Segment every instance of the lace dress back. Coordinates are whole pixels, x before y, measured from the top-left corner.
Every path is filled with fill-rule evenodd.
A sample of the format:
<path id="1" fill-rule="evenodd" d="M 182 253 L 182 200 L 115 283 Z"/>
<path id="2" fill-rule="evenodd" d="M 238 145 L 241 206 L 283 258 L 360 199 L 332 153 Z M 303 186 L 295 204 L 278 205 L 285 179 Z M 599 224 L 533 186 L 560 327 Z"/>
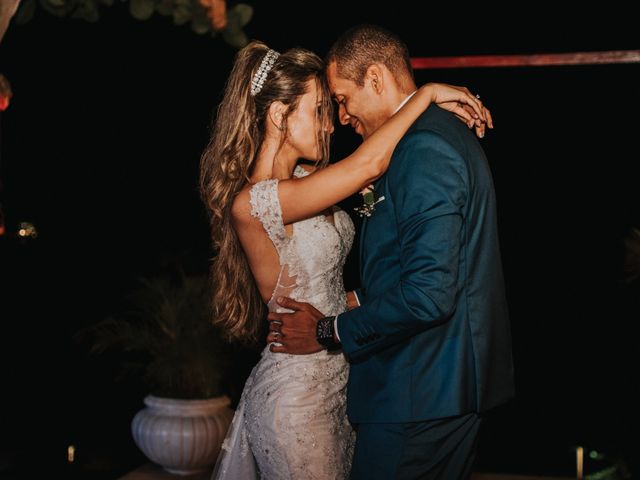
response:
<path id="1" fill-rule="evenodd" d="M 238 479 L 343 479 L 348 476 L 355 437 L 346 415 L 346 387 L 348 375 L 348 364 L 342 353 L 322 351 L 311 355 L 293 355 L 271 352 L 267 345 L 248 379 L 214 470 L 213 478 Z M 288 296 L 296 300 L 309 303 L 327 316 L 339 314 L 347 308 L 342 276 L 345 259 L 352 245 L 355 229 L 347 213 L 334 207 L 333 222 L 323 214 L 293 224 L 293 234 L 289 236 L 282 221 L 282 213 L 278 196 L 278 180 L 266 180 L 253 185 L 250 194 L 252 215 L 258 218 L 277 251 L 280 263 L 278 280 L 268 305 L 269 311 L 287 312 L 274 301 L 279 296 Z M 293 174 L 298 177 L 308 174 L 298 166 Z"/>

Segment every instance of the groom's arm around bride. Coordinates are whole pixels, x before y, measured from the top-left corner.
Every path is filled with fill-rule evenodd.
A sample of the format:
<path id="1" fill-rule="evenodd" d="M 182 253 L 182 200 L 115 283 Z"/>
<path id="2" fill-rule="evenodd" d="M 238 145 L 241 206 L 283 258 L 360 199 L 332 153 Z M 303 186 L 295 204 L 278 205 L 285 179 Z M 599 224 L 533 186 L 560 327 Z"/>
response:
<path id="1" fill-rule="evenodd" d="M 431 479 L 464 479 L 470 477 L 482 413 L 512 398 L 514 385 L 510 332 L 498 237 L 496 201 L 490 168 L 481 145 L 467 126 L 446 110 L 434 105 L 421 115 L 395 149 L 388 171 L 373 186 L 379 200 L 363 223 L 360 234 L 361 306 L 329 319 L 312 306 L 282 298 L 279 303 L 294 313 L 270 313 L 272 351 L 305 354 L 340 344 L 351 365 L 347 389 L 347 411 L 350 421 L 357 425 L 357 438 L 350 479 L 357 480 L 412 478 Z M 363 25 L 346 32 L 334 45 L 328 56 L 327 81 L 339 105 L 340 123 L 349 124 L 365 137 L 376 129 L 379 118 L 392 115 L 395 107 L 415 89 L 406 46 L 395 35 L 379 27 Z M 357 71 L 366 71 L 364 88 L 347 75 Z M 406 61 L 387 65 L 387 59 L 401 57 Z M 392 56 L 378 54 L 389 51 L 398 53 Z"/>

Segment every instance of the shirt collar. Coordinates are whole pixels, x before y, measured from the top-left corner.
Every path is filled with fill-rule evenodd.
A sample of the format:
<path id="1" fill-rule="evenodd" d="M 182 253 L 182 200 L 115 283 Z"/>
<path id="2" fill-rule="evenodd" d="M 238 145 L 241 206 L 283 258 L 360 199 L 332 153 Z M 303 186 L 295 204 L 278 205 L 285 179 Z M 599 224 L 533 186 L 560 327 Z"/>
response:
<path id="1" fill-rule="evenodd" d="M 411 97 L 418 91 L 416 90 L 407 96 L 396 109 L 393 113 L 395 114 L 404 104 L 408 102 Z"/>

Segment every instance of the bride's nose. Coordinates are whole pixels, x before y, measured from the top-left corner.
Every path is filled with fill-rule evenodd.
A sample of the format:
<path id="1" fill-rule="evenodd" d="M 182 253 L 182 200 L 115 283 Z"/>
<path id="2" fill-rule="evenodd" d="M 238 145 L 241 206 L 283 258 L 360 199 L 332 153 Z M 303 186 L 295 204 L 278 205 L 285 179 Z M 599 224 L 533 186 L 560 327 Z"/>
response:
<path id="1" fill-rule="evenodd" d="M 335 129 L 333 121 L 329 119 L 325 123 L 324 131 L 330 134 L 332 134 L 333 133 Z"/>

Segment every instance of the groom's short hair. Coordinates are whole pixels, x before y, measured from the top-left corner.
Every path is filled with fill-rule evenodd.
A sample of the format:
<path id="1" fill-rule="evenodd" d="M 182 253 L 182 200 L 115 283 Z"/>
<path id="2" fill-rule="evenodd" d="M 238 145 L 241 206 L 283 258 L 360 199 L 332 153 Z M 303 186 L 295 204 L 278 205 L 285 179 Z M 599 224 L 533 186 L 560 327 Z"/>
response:
<path id="1" fill-rule="evenodd" d="M 400 85 L 407 88 L 406 81 L 413 81 L 413 71 L 407 46 L 398 36 L 382 27 L 368 24 L 363 24 L 351 28 L 342 34 L 333 44 L 326 56 L 326 65 L 336 61 L 337 72 L 340 77 L 353 81 L 360 86 L 364 85 L 364 80 L 368 67 L 375 63 L 382 64 L 386 66 Z"/>

